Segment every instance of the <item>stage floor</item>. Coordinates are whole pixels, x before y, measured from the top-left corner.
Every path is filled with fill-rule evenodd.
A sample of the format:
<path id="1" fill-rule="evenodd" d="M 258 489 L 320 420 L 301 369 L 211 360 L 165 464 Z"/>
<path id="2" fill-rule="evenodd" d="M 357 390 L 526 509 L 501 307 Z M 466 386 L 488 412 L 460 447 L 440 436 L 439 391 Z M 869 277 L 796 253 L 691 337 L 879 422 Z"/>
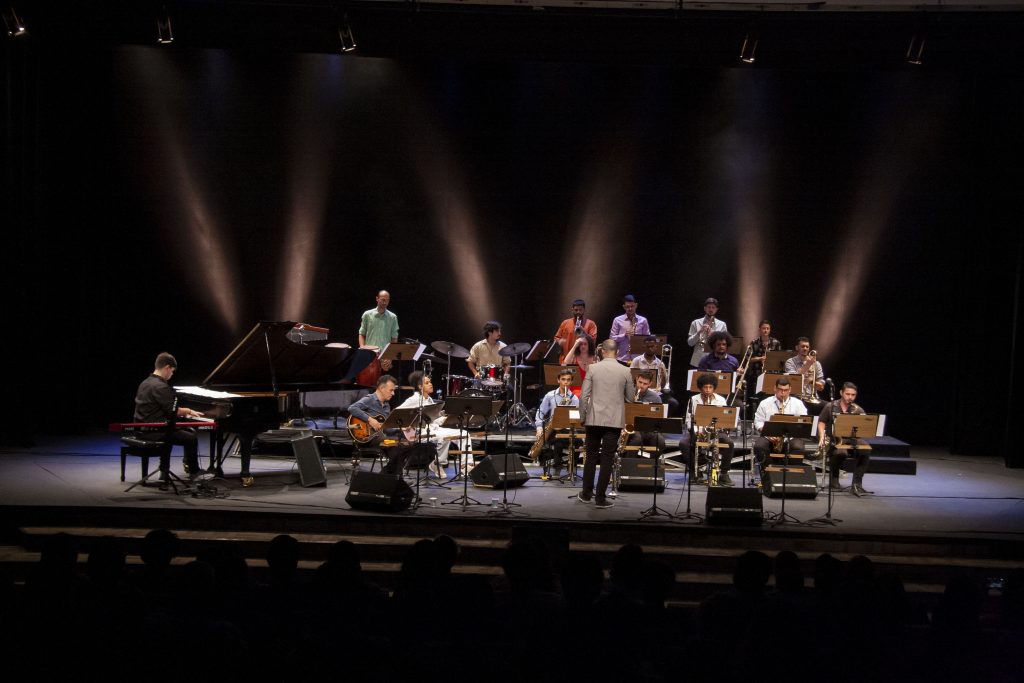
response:
<path id="1" fill-rule="evenodd" d="M 81 437 L 41 437 L 34 448 L 0 450 L 0 498 L 6 506 L 34 506 L 241 511 L 288 514 L 357 515 L 376 514 L 383 517 L 491 518 L 495 524 L 534 520 L 605 524 L 635 523 L 652 503 L 651 493 L 621 492 L 612 509 L 598 509 L 572 499 L 580 484 L 541 482 L 538 468 L 527 467 L 533 477 L 524 486 L 508 490 L 508 500 L 519 505 L 509 514 L 494 514 L 491 503 L 502 499 L 502 491 L 469 486 L 468 494 L 485 505 L 442 505 L 462 495 L 462 481 L 447 488 L 423 487 L 420 494 L 425 500 L 436 496 L 438 505 L 391 515 L 351 510 L 344 501 L 352 468 L 348 460 L 327 461 L 327 486 L 301 488 L 293 458 L 253 458 L 254 487 L 240 487 L 237 458 L 225 462 L 228 478 L 207 480 L 211 495 L 195 497 L 141 487 L 124 491 L 140 471 L 138 458 L 129 458 L 126 483 L 119 482 L 119 439 L 107 434 Z M 861 499 L 844 492 L 835 496 L 832 516 L 842 522 L 829 527 L 783 525 L 789 533 L 812 528 L 816 534 L 914 535 L 968 539 L 988 538 L 1019 539 L 1024 531 L 1024 470 L 1006 469 L 1001 458 L 952 456 L 937 449 L 913 447 L 911 456 L 918 461 L 917 475 L 868 474 L 864 485 L 875 494 Z M 687 510 L 686 478 L 682 470 L 668 470 L 668 490 L 657 496 L 658 506 L 673 513 Z M 823 492 L 815 500 L 787 500 L 785 512 L 804 522 L 826 514 L 827 498 Z M 694 485 L 689 509 L 703 515 L 707 489 Z M 765 513 L 780 512 L 783 503 L 779 499 L 763 498 Z M 681 523 L 659 517 L 645 523 L 669 525 Z M 176 449 L 171 468 L 180 471 L 180 449 Z M 741 471 L 732 472 L 735 484 L 742 483 Z M 851 475 L 844 472 L 842 484 L 848 487 Z"/>

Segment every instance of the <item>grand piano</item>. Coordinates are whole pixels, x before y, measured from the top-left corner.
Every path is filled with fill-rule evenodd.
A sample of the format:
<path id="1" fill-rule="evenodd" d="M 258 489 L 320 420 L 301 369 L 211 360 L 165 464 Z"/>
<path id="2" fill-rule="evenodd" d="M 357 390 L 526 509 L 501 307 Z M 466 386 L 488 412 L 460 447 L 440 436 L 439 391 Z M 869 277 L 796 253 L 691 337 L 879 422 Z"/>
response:
<path id="1" fill-rule="evenodd" d="M 224 447 L 237 438 L 241 460 L 241 475 L 243 486 L 251 485 L 250 463 L 253 439 L 260 433 L 277 428 L 285 421 L 286 398 L 296 392 L 325 391 L 352 388 L 353 378 L 376 357 L 373 351 L 319 343 L 302 343 L 313 337 L 315 342 L 325 342 L 327 330 L 289 321 L 259 322 L 206 378 L 201 385 L 176 387 L 179 405 L 199 410 L 216 423 L 216 452 L 211 454 L 210 470 L 223 477 L 223 463 L 230 449 Z M 310 335 L 310 329 L 321 334 Z"/>

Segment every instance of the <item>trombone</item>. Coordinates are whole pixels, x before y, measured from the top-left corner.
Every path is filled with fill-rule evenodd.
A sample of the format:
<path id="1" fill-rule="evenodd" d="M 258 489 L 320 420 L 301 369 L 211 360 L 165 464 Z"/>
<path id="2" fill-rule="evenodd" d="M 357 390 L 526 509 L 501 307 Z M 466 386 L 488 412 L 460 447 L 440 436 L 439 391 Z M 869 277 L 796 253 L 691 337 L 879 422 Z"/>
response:
<path id="1" fill-rule="evenodd" d="M 662 347 L 662 362 L 665 367 L 665 379 L 661 386 L 662 391 L 671 391 L 670 382 L 672 355 L 672 346 L 666 343 Z"/>
<path id="2" fill-rule="evenodd" d="M 730 396 L 727 402 L 727 406 L 733 406 L 745 387 L 746 381 L 745 376 L 751 360 L 753 351 L 752 345 L 753 341 L 748 344 L 742 359 L 737 369 L 737 380 L 734 391 Z"/>

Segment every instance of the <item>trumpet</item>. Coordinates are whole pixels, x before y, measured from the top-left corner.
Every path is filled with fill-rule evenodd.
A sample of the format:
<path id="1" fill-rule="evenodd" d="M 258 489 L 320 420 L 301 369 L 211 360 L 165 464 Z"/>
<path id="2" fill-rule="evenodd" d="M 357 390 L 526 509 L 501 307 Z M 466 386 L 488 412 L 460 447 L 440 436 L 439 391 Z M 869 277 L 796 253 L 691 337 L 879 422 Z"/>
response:
<path id="1" fill-rule="evenodd" d="M 704 329 L 705 325 L 710 331 L 714 331 L 715 321 L 715 316 L 708 316 L 704 321 L 698 338 L 698 342 L 702 349 L 707 352 L 707 348 L 706 344 L 709 337 L 709 332 Z"/>
<path id="2" fill-rule="evenodd" d="M 672 357 L 672 346 L 666 343 L 662 347 L 662 361 L 665 366 L 665 378 L 660 388 L 664 391 L 670 391 L 670 381 Z"/>

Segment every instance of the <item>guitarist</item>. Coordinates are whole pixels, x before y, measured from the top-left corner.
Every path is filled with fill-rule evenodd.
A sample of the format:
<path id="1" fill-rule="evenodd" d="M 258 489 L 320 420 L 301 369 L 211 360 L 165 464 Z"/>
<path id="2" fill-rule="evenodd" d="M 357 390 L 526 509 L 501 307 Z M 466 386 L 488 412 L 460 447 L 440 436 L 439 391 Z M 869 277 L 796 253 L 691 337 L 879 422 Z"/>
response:
<path id="1" fill-rule="evenodd" d="M 382 424 L 391 411 L 390 401 L 396 390 L 397 380 L 391 376 L 386 374 L 379 377 L 377 381 L 375 391 L 361 398 L 349 407 L 350 418 L 356 421 L 356 429 L 367 428 L 372 435 L 370 442 L 379 440 Z"/>

